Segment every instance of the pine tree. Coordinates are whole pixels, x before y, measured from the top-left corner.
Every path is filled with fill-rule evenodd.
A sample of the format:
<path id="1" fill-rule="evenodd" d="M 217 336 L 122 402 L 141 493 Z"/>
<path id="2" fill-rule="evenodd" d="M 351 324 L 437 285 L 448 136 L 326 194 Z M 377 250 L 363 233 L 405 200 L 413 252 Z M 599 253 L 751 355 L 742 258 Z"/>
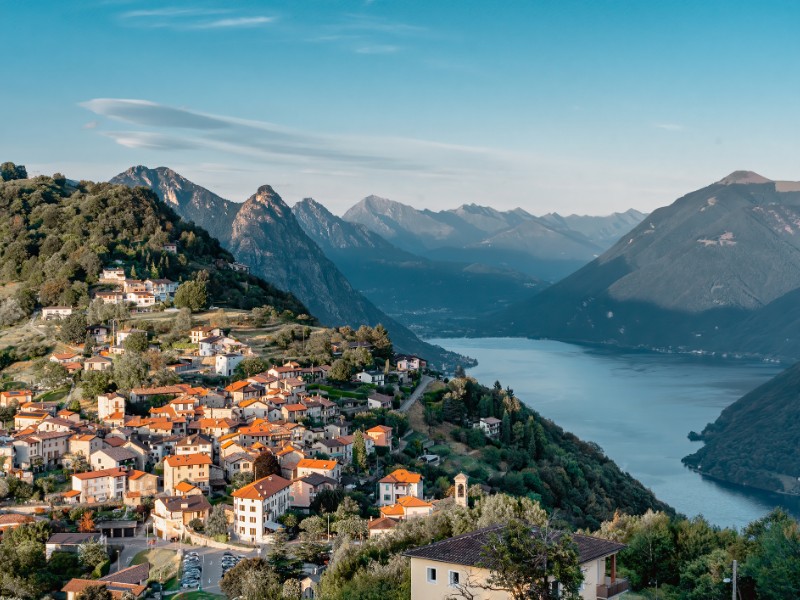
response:
<path id="1" fill-rule="evenodd" d="M 365 441 L 361 431 L 357 430 L 354 435 L 352 458 L 353 464 L 357 471 L 357 472 L 366 471 L 367 467 L 367 454 Z"/>
<path id="2" fill-rule="evenodd" d="M 503 444 L 510 444 L 512 436 L 511 420 L 508 411 L 504 411 L 501 423 L 501 437 Z"/>

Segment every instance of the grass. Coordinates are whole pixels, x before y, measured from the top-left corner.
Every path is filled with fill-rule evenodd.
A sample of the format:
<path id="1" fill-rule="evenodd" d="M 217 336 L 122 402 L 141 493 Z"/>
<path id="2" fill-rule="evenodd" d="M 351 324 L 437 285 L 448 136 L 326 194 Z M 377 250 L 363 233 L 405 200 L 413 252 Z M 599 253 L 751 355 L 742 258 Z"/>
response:
<path id="1" fill-rule="evenodd" d="M 228 597 L 224 595 L 214 594 L 203 591 L 193 591 L 191 592 L 185 592 L 172 596 L 173 600 L 224 600 Z"/>
<path id="2" fill-rule="evenodd" d="M 63 386 L 63 387 L 50 391 L 36 398 L 36 402 L 53 402 L 60 401 L 68 395 L 70 390 L 69 386 Z"/>
<path id="3" fill-rule="evenodd" d="M 180 565 L 180 560 L 176 551 L 167 549 L 154 549 L 139 551 L 131 561 L 130 565 L 137 565 L 145 562 L 149 562 L 151 566 L 151 580 L 158 581 L 162 579 L 165 580 L 164 589 L 177 589 L 180 584 L 177 576 Z"/>

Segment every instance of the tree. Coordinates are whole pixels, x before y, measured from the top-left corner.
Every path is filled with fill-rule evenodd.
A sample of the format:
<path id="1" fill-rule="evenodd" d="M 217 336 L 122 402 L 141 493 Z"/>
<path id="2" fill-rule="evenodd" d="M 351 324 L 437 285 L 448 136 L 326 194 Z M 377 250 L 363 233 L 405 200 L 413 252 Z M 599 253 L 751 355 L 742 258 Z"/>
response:
<path id="1" fill-rule="evenodd" d="M 121 389 L 128 390 L 139 387 L 146 381 L 148 373 L 148 367 L 143 357 L 139 354 L 126 352 L 125 354 L 118 356 L 114 359 L 113 372 L 113 379 Z"/>
<path id="2" fill-rule="evenodd" d="M 287 546 L 287 536 L 285 530 L 280 529 L 273 534 L 273 546 L 267 558 L 267 562 L 278 577 L 279 581 L 283 582 L 288 579 L 296 577 L 299 574 L 301 565 L 299 560 L 289 554 Z"/>
<path id="3" fill-rule="evenodd" d="M 87 511 L 82 514 L 80 521 L 78 523 L 78 528 L 79 532 L 86 533 L 95 531 L 94 512 L 92 511 Z"/>
<path id="4" fill-rule="evenodd" d="M 27 179 L 28 177 L 27 171 L 24 165 L 17 165 L 12 162 L 4 162 L 0 167 L 0 177 L 3 181 L 7 181 L 23 179 Z"/>
<path id="5" fill-rule="evenodd" d="M 98 585 L 94 586 L 89 586 L 77 595 L 77 600 L 113 600 L 113 596 L 112 594 L 105 585 Z"/>
<path id="6" fill-rule="evenodd" d="M 261 453 L 255 460 L 253 466 L 253 472 L 254 480 L 258 480 L 271 475 L 280 473 L 280 465 L 276 457 L 272 452 L 267 450 Z"/>
<path id="7" fill-rule="evenodd" d="M 88 541 L 79 545 L 78 550 L 79 562 L 89 571 L 93 571 L 96 567 L 104 562 L 109 558 L 106 550 L 103 544 L 98 541 Z M 86 515 L 91 514 L 87 512 Z"/>
<path id="8" fill-rule="evenodd" d="M 123 346 L 127 352 L 143 353 L 147 351 L 149 347 L 149 343 L 147 333 L 142 331 L 143 332 L 133 332 L 128 335 L 123 342 Z"/>
<path id="9" fill-rule="evenodd" d="M 302 520 L 299 525 L 300 529 L 307 533 L 314 538 L 319 538 L 326 534 L 327 530 L 327 525 L 326 520 L 318 516 L 311 516 Z"/>
<path id="10" fill-rule="evenodd" d="M 249 471 L 239 471 L 232 476 L 231 481 L 231 487 L 235 490 L 239 489 L 253 482 L 253 473 Z"/>
<path id="11" fill-rule="evenodd" d="M 9 488 L 8 484 L 4 478 L 0 478 L 0 499 L 3 499 L 7 497 L 9 493 Z M 4 465 L 0 464 L 0 469 L 1 471 Z"/>
<path id="12" fill-rule="evenodd" d="M 366 445 L 363 434 L 360 430 L 357 430 L 354 435 L 352 454 L 352 462 L 357 471 L 366 471 L 367 467 L 367 454 Z"/>
<path id="13" fill-rule="evenodd" d="M 283 585 L 281 598 L 288 600 L 300 600 L 302 591 L 300 581 L 296 579 L 287 579 Z"/>
<path id="14" fill-rule="evenodd" d="M 363 539 L 368 533 L 368 523 L 366 520 L 356 516 L 349 516 L 343 519 L 339 519 L 332 525 L 332 529 L 339 535 L 346 535 L 354 539 Z"/>
<path id="15" fill-rule="evenodd" d="M 327 557 L 327 547 L 325 543 L 320 541 L 316 536 L 310 533 L 304 532 L 300 534 L 300 543 L 294 548 L 295 554 L 302 561 L 319 565 L 322 565 Z M 325 531 L 323 521 L 323 534 Z"/>
<path id="16" fill-rule="evenodd" d="M 510 416 L 508 411 L 504 411 L 501 422 L 501 439 L 504 445 L 507 445 L 511 443 L 512 432 Z"/>
<path id="17" fill-rule="evenodd" d="M 552 530 L 549 526 L 533 527 L 517 519 L 513 519 L 502 530 L 490 534 L 482 550 L 479 565 L 490 570 L 490 574 L 485 583 L 478 586 L 491 591 L 505 591 L 514 600 L 548 600 L 558 598 L 566 600 L 580 600 L 579 590 L 583 577 L 579 564 L 577 550 L 569 534 Z M 551 579 L 558 582 L 558 589 L 554 591 Z"/>
<path id="18" fill-rule="evenodd" d="M 61 364 L 48 360 L 44 360 L 35 369 L 38 373 L 37 379 L 45 388 L 52 389 L 56 388 L 64 384 L 68 379 L 69 374 L 66 368 Z"/>
<path id="19" fill-rule="evenodd" d="M 80 385 L 84 398 L 89 399 L 96 399 L 96 397 L 105 393 L 111 389 L 113 381 L 111 371 L 89 371 L 82 374 Z"/>
<path id="20" fill-rule="evenodd" d="M 61 320 L 60 325 L 59 339 L 65 343 L 78 344 L 85 341 L 86 333 L 86 318 L 81 312 L 76 312 Z"/>
<path id="21" fill-rule="evenodd" d="M 220 583 L 220 589 L 229 598 L 240 598 L 240 600 L 263 600 L 269 598 L 279 598 L 282 591 L 282 586 L 276 574 L 265 559 L 258 558 L 242 560 L 225 574 Z"/>
<path id="22" fill-rule="evenodd" d="M 352 368 L 349 363 L 342 359 L 338 359 L 333 362 L 328 373 L 328 379 L 332 381 L 343 383 L 349 381 L 352 375 Z"/>
<path id="23" fill-rule="evenodd" d="M 23 319 L 26 315 L 17 298 L 12 297 L 5 300 L 0 305 L 0 327 L 6 327 L 14 324 Z"/>
<path id="24" fill-rule="evenodd" d="M 204 528 L 207 534 L 212 537 L 223 536 L 227 539 L 228 531 L 228 524 L 224 506 L 219 504 L 212 508 Z"/>
<path id="25" fill-rule="evenodd" d="M 260 357 L 248 357 L 241 361 L 234 371 L 238 379 L 244 379 L 265 371 L 270 368 L 268 362 L 264 359 Z"/>
<path id="26" fill-rule="evenodd" d="M 175 294 L 174 301 L 174 306 L 178 308 L 187 308 L 193 312 L 203 311 L 208 306 L 208 297 L 206 281 L 194 280 L 182 283 L 178 288 Z"/>
<path id="27" fill-rule="evenodd" d="M 748 527 L 749 532 L 757 532 L 754 551 L 750 554 L 742 567 L 742 575 L 751 577 L 755 582 L 759 600 L 782 600 L 796 597 L 800 586 L 800 525 L 779 508 L 771 513 Z"/>

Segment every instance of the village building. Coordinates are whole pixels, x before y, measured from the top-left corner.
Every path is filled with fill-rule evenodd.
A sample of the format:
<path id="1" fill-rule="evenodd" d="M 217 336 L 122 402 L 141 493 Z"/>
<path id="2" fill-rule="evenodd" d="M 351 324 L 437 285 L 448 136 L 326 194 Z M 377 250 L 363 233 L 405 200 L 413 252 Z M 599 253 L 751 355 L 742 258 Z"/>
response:
<path id="1" fill-rule="evenodd" d="M 209 490 L 211 456 L 204 454 L 194 455 L 175 455 L 167 457 L 163 462 L 164 474 L 164 489 L 165 493 L 172 495 L 177 484 L 182 481 L 187 481 L 206 492 Z"/>
<path id="2" fill-rule="evenodd" d="M 338 482 L 331 478 L 317 473 L 314 473 L 300 477 L 291 482 L 290 501 L 292 508 L 303 510 L 308 510 L 319 492 L 326 490 L 332 490 L 338 488 Z"/>
<path id="3" fill-rule="evenodd" d="M 500 434 L 501 420 L 494 417 L 487 417 L 479 419 L 478 428 L 480 428 L 486 436 L 492 439 L 497 439 Z"/>
<path id="4" fill-rule="evenodd" d="M 199 519 L 204 522 L 208 519 L 211 506 L 204 494 L 196 494 L 162 497 L 156 499 L 152 515 L 155 535 L 165 540 L 171 540 L 181 538 L 190 522 L 195 519 Z"/>
<path id="5" fill-rule="evenodd" d="M 119 468 L 106 469 L 108 470 L 92 471 L 72 475 L 72 490 L 80 492 L 79 503 L 85 503 L 104 502 L 112 499 L 122 500 L 127 490 L 127 484 L 128 470 Z"/>
<path id="6" fill-rule="evenodd" d="M 276 522 L 290 507 L 289 501 L 291 482 L 277 475 L 271 475 L 256 481 L 233 492 L 234 506 L 235 532 L 239 540 L 252 543 L 262 543 L 269 540 L 269 536 L 280 527 Z"/>
<path id="7" fill-rule="evenodd" d="M 405 469 L 397 469 L 378 481 L 378 490 L 377 494 L 378 506 L 386 506 L 396 504 L 401 497 L 409 496 L 421 499 L 423 498 L 423 475 L 411 472 Z"/>
<path id="8" fill-rule="evenodd" d="M 50 306 L 42 309 L 42 318 L 45 320 L 58 320 L 63 319 L 69 316 L 73 313 L 73 308 L 68 306 Z"/>
<path id="9" fill-rule="evenodd" d="M 297 477 L 301 478 L 306 475 L 313 474 L 319 474 L 332 479 L 338 482 L 341 480 L 341 465 L 335 460 L 325 460 L 304 458 L 297 463 Z"/>
<path id="10" fill-rule="evenodd" d="M 413 496 L 403 496 L 399 498 L 395 504 L 388 506 L 381 506 L 380 511 L 382 517 L 398 520 L 404 520 L 422 517 L 429 515 L 433 510 L 433 504 Z"/>
<path id="11" fill-rule="evenodd" d="M 113 360 L 107 357 L 97 355 L 85 360 L 83 364 L 83 369 L 86 371 L 98 371 L 100 372 L 109 370 L 113 368 Z"/>
<path id="12" fill-rule="evenodd" d="M 374 446 L 391 448 L 392 444 L 392 428 L 384 425 L 378 425 L 366 430 L 366 436 L 372 439 Z"/>
<path id="13" fill-rule="evenodd" d="M 9 390 L 0 392 L 0 407 L 5 408 L 16 405 L 19 406 L 25 403 L 33 401 L 33 392 L 28 389 L 21 389 L 19 390 Z"/>
<path id="14" fill-rule="evenodd" d="M 484 589 L 491 572 L 480 564 L 484 546 L 488 543 L 492 535 L 502 535 L 504 526 L 498 525 L 461 535 L 408 551 L 404 555 L 410 558 L 412 600 L 444 600 L 453 596 L 455 586 L 468 586 L 467 592 L 477 600 L 505 600 L 511 597 L 505 592 Z M 616 554 L 626 546 L 617 542 L 580 534 L 573 534 L 572 538 L 577 548 L 578 560 L 584 579 L 579 593 L 583 600 L 596 600 L 613 598 L 627 591 L 629 586 L 626 580 L 618 578 L 616 574 Z M 557 591 L 558 584 L 555 580 L 552 584 Z M 606 575 L 608 567 L 611 576 Z"/>

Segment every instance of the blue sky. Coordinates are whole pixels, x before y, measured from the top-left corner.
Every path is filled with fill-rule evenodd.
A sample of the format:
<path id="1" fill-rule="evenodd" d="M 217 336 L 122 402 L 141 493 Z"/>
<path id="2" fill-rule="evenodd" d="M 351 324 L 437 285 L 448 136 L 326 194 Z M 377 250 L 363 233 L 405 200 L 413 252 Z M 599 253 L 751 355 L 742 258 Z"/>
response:
<path id="1" fill-rule="evenodd" d="M 340 214 L 367 194 L 377 194 L 423 208 L 441 209 L 472 202 L 505 209 L 520 206 L 538 215 L 550 211 L 602 214 L 631 207 L 649 211 L 738 169 L 751 169 L 773 179 L 800 179 L 800 76 L 800 3 L 794 2 L 505 1 L 501 2 L 386 0 L 351 2 L 324 0 L 285 2 L 37 1 L 0 0 L 0 46 L 5 57 L 0 95 L 0 159 L 26 164 L 33 173 L 63 172 L 72 178 L 107 179 L 131 165 L 168 166 L 229 199 L 244 200 L 261 184 L 270 183 L 290 203 L 310 195 Z"/>

